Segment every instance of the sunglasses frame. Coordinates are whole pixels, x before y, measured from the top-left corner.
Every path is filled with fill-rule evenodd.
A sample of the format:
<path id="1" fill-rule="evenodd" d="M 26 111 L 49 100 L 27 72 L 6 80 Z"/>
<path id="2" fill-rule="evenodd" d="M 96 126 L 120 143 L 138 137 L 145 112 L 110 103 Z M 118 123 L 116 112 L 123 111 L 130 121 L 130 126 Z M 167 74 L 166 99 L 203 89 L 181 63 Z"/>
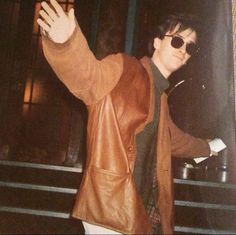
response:
<path id="1" fill-rule="evenodd" d="M 171 40 L 171 46 L 176 49 L 178 49 L 182 47 L 185 43 L 182 37 L 181 37 L 177 35 L 166 35 L 164 36 L 173 38 Z M 187 54 L 189 54 L 190 56 L 197 55 L 195 54 L 199 53 L 200 49 L 201 48 L 194 43 L 186 43 L 186 50 Z M 181 45 L 179 46 L 174 46 L 173 39 L 174 41 L 176 37 L 179 40 L 181 40 Z M 197 48 L 194 50 L 190 49 L 189 47 L 190 45 L 193 45 Z"/>

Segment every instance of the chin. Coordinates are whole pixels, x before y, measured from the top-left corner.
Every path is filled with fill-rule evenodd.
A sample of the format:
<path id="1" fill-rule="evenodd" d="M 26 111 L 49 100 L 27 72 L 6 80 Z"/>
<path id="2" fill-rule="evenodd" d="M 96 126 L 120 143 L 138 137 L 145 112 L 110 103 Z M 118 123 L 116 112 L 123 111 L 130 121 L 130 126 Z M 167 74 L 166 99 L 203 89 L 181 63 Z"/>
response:
<path id="1" fill-rule="evenodd" d="M 174 66 L 170 69 L 172 72 L 172 73 L 178 70 L 182 67 L 183 67 L 183 64 L 180 65 L 179 63 L 178 65 Z"/>

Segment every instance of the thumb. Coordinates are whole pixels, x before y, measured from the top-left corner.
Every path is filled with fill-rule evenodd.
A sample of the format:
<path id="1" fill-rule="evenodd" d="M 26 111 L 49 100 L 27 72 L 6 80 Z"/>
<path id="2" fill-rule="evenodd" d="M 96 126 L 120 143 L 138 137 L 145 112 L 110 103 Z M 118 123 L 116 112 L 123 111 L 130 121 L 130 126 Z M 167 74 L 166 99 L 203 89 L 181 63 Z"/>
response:
<path id="1" fill-rule="evenodd" d="M 75 18 L 74 11 L 74 10 L 72 7 L 69 11 L 68 16 L 70 21 L 73 22 Z"/>

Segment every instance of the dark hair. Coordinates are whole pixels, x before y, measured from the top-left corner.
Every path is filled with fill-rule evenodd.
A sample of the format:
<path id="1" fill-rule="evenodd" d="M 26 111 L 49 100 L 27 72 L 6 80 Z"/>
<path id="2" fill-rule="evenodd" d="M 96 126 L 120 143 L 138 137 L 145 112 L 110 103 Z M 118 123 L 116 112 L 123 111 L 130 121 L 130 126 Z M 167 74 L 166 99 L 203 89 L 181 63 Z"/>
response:
<path id="1" fill-rule="evenodd" d="M 181 32 L 189 28 L 193 29 L 197 34 L 199 38 L 200 34 L 200 24 L 195 15 L 182 13 L 178 13 L 174 14 L 170 14 L 168 15 L 163 18 L 161 18 L 156 30 L 155 35 L 156 33 L 155 37 L 157 37 L 161 39 L 163 39 L 166 33 L 166 32 L 174 30 L 177 25 L 179 24 L 180 26 L 177 31 L 178 32 L 176 33 Z"/>

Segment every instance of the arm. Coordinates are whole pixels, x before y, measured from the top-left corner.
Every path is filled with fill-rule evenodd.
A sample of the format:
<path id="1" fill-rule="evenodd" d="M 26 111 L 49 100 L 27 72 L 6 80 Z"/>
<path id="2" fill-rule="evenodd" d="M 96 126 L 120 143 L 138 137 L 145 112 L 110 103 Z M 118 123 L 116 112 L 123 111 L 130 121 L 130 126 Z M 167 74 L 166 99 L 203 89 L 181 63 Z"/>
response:
<path id="1" fill-rule="evenodd" d="M 60 6 L 55 0 L 50 0 L 51 3 L 54 9 L 50 8 L 47 3 L 43 2 L 42 6 L 44 10 L 39 12 L 45 23 L 39 18 L 37 22 L 48 37 L 43 34 L 43 49 L 46 58 L 58 77 L 68 88 L 75 96 L 83 100 L 88 105 L 96 102 L 105 96 L 109 92 L 112 90 L 117 83 L 123 71 L 123 62 L 121 54 L 113 55 L 107 57 L 101 61 L 97 60 L 89 48 L 88 44 L 79 27 L 76 23 L 73 10 L 71 10 L 67 16 Z"/>
<path id="2" fill-rule="evenodd" d="M 185 157 L 192 158 L 200 156 L 210 156 L 210 148 L 209 144 L 205 140 L 198 138 L 196 138 L 186 133 L 185 133 L 176 126 L 173 122 L 169 116 L 169 127 L 171 138 L 171 147 L 172 155 L 176 157 Z"/>

